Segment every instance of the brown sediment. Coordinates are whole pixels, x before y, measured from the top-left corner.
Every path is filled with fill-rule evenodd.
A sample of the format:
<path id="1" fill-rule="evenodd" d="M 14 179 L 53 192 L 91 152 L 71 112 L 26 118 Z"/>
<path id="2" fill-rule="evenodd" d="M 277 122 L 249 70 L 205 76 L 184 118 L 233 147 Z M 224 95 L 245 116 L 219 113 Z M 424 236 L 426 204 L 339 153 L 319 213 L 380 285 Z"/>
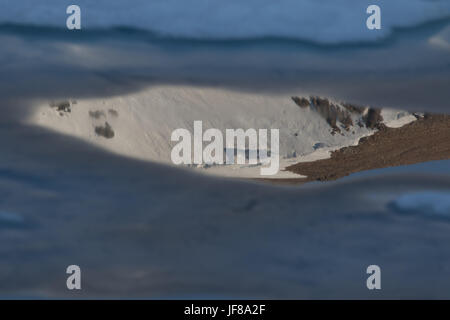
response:
<path id="1" fill-rule="evenodd" d="M 287 167 L 285 170 L 307 176 L 304 180 L 294 179 L 298 182 L 335 180 L 353 173 L 366 170 L 419 163 L 427 161 L 450 159 L 450 115 L 432 115 L 428 114 L 422 118 L 399 128 L 389 128 L 381 125 L 376 133 L 368 137 L 362 138 L 357 146 L 345 147 L 333 152 L 329 159 L 300 163 Z M 374 114 L 374 118 L 378 117 Z"/>

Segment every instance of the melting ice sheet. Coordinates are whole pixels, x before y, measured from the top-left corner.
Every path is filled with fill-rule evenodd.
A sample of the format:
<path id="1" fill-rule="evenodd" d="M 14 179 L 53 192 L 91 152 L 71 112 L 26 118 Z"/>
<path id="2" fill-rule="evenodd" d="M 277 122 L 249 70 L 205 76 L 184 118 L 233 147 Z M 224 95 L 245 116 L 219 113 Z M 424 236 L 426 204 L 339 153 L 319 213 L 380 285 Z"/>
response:
<path id="1" fill-rule="evenodd" d="M 13 24 L 0 27 L 1 108 L 0 129 L 0 211 L 14 214 L 3 215 L 0 232 L 0 297 L 73 297 L 65 286 L 67 265 L 78 264 L 82 270 L 82 297 L 123 297 L 157 298 L 202 297 L 262 298 L 369 298 L 374 296 L 365 287 L 367 265 L 378 264 L 382 270 L 383 288 L 377 298 L 450 298 L 449 261 L 450 225 L 446 219 L 427 219 L 422 215 L 394 214 L 387 204 L 403 195 L 430 191 L 448 194 L 450 186 L 449 170 L 432 175 L 414 172 L 397 176 L 369 177 L 306 188 L 277 187 L 201 176 L 158 164 L 125 158 L 106 152 L 75 138 L 22 123 L 33 99 L 111 97 L 133 92 L 155 84 L 175 85 L 184 84 L 218 86 L 267 94 L 279 90 L 285 95 L 316 94 L 352 102 L 417 111 L 448 111 L 449 60 L 447 22 L 405 31 L 392 30 L 396 26 L 409 26 L 446 15 L 449 1 L 385 1 L 383 38 L 391 33 L 390 42 L 376 41 L 373 46 L 357 44 L 325 47 L 292 41 L 269 40 L 236 42 L 196 41 L 143 36 L 138 32 L 118 31 L 90 32 L 90 27 L 111 27 L 111 20 L 128 27 L 131 20 L 137 23 L 132 26 L 172 36 L 222 39 L 229 37 L 226 27 L 233 24 L 235 37 L 294 37 L 316 40 L 322 44 L 367 39 L 363 21 L 355 28 L 353 14 L 364 14 L 365 1 L 347 1 L 341 10 L 334 1 L 222 1 L 217 12 L 200 13 L 201 1 L 137 1 L 148 10 L 121 10 L 127 1 L 80 1 L 87 29 L 80 34 L 23 24 L 64 25 L 66 17 L 64 5 L 55 0 L 37 4 L 33 1 L 1 1 L 0 22 Z M 340 19 L 331 18 L 347 28 L 328 28 L 326 21 L 338 9 Z M 28 222 L 29 229 L 3 223 L 16 219 L 15 213 Z M 310 19 L 320 16 L 322 29 L 313 28 Z"/>
<path id="2" fill-rule="evenodd" d="M 270 0 L 234 0 L 222 1 L 192 0 L 188 2 L 183 0 L 134 0 L 132 6 L 127 0 L 116 0 L 112 3 L 107 0 L 78 0 L 77 4 L 82 8 L 83 28 L 87 29 L 121 27 L 151 31 L 165 37 L 218 40 L 225 39 L 246 39 L 270 37 L 296 39 L 322 43 L 361 42 L 375 41 L 390 34 L 393 28 L 414 26 L 432 20 L 450 16 L 450 3 L 446 0 L 427 1 L 423 0 L 377 0 L 376 4 L 381 7 L 383 27 L 379 32 L 372 32 L 366 28 L 366 8 L 375 2 L 367 0 L 280 0 L 275 3 Z M 0 6 L 0 23 L 25 24 L 44 26 L 65 27 L 65 10 L 69 3 L 53 0 L 41 2 L 22 0 L 3 0 Z"/>

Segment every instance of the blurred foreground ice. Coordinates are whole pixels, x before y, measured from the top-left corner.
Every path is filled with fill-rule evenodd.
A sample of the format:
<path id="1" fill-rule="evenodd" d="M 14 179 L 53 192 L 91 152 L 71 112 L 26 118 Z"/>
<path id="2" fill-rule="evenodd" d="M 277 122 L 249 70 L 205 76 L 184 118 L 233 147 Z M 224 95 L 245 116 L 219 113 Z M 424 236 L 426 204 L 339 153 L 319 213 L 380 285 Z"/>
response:
<path id="1" fill-rule="evenodd" d="M 424 214 L 428 214 L 433 215 L 433 214 L 450 218 L 450 193 L 440 192 L 429 192 L 422 192 L 406 194 L 403 195 L 394 200 L 392 203 L 393 208 L 401 212 L 423 212 Z"/>
<path id="2" fill-rule="evenodd" d="M 428 215 L 398 213 L 388 205 L 405 194 L 436 192 L 447 196 L 450 191 L 449 172 L 380 175 L 300 187 L 281 187 L 201 176 L 184 170 L 120 157 L 97 149 L 73 138 L 52 133 L 36 127 L 0 127 L 2 154 L 0 161 L 0 211 L 14 214 L 3 215 L 0 222 L 0 297 L 67 297 L 212 298 L 216 297 L 253 298 L 450 298 L 450 222 Z M 78 264 L 82 271 L 82 291 L 74 292 L 66 290 L 66 266 Z M 378 264 L 382 271 L 382 291 L 368 291 L 365 284 L 367 265 Z M 15 217 L 23 217 L 22 224 L 3 223 Z"/>

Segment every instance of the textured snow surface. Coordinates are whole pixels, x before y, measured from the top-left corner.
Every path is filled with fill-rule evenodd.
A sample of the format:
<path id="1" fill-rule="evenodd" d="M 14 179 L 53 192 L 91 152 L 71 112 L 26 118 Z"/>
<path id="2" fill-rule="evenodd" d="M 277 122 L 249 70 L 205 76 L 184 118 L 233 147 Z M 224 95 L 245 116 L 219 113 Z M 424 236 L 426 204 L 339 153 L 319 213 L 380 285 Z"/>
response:
<path id="1" fill-rule="evenodd" d="M 187 86 L 159 86 L 149 88 L 140 92 L 116 97 L 77 100 L 71 107 L 71 112 L 59 112 L 49 106 L 48 101 L 42 101 L 28 121 L 62 133 L 78 137 L 91 143 L 116 153 L 139 159 L 171 164 L 170 153 L 176 142 L 170 142 L 171 134 L 176 128 L 187 128 L 193 135 L 193 123 L 197 120 L 203 121 L 203 132 L 209 128 L 218 128 L 225 135 L 225 129 L 280 129 L 280 172 L 271 178 L 289 178 L 302 176 L 282 171 L 286 166 L 303 161 L 312 161 L 329 157 L 330 151 L 346 146 L 357 144 L 360 138 L 374 133 L 374 131 L 357 125 L 359 115 L 352 115 L 354 124 L 348 131 L 342 128 L 340 133 L 332 134 L 332 129 L 325 119 L 311 107 L 301 108 L 294 103 L 290 96 L 244 93 L 220 89 L 191 87 Z M 260 166 L 242 165 L 235 165 L 216 165 L 211 167 L 198 169 L 204 172 L 225 176 L 244 177 L 260 177 Z M 412 116 L 405 112 L 390 111 L 383 114 L 386 122 L 393 121 L 397 126 L 409 122 Z M 114 131 L 114 137 L 109 140 L 95 133 L 95 126 L 104 126 L 107 121 Z"/>

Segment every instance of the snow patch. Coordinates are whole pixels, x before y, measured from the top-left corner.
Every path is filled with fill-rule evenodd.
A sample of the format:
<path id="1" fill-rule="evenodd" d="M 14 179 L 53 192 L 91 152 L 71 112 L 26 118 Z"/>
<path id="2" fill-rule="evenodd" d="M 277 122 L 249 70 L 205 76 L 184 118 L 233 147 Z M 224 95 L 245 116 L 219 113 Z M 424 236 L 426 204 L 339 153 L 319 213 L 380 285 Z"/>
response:
<path id="1" fill-rule="evenodd" d="M 398 128 L 410 123 L 416 120 L 417 118 L 409 112 L 390 109 L 386 109 L 388 108 L 382 110 L 381 114 L 384 120 L 383 122 L 387 127 L 392 128 Z"/>
<path id="2" fill-rule="evenodd" d="M 172 165 L 170 154 L 175 142 L 171 142 L 171 134 L 175 129 L 184 128 L 193 133 L 193 122 L 200 119 L 203 124 L 203 132 L 210 128 L 216 128 L 223 132 L 227 129 L 279 129 L 280 137 L 280 168 L 279 173 L 269 178 L 298 178 L 303 176 L 283 170 L 288 166 L 299 162 L 313 161 L 330 157 L 330 152 L 344 147 L 358 144 L 360 138 L 373 134 L 377 129 L 370 129 L 359 123 L 363 114 L 356 112 L 350 114 L 353 124 L 349 127 L 337 120 L 333 125 L 340 130 L 335 131 L 323 116 L 314 108 L 300 108 L 290 96 L 247 93 L 223 89 L 185 86 L 154 86 L 136 93 L 115 97 L 84 99 L 77 99 L 76 103 L 70 103 L 70 112 L 49 106 L 48 101 L 40 101 L 28 121 L 64 134 L 75 136 L 107 150 L 125 156 Z M 240 165 L 215 165 L 195 168 L 202 172 L 223 176 L 260 178 L 260 166 Z M 106 122 L 113 133 L 107 137 L 98 134 L 98 128 L 104 127 Z M 397 121 L 399 112 L 393 111 L 385 114 L 386 121 Z M 336 101 L 327 100 L 337 108 L 348 110 Z"/>

